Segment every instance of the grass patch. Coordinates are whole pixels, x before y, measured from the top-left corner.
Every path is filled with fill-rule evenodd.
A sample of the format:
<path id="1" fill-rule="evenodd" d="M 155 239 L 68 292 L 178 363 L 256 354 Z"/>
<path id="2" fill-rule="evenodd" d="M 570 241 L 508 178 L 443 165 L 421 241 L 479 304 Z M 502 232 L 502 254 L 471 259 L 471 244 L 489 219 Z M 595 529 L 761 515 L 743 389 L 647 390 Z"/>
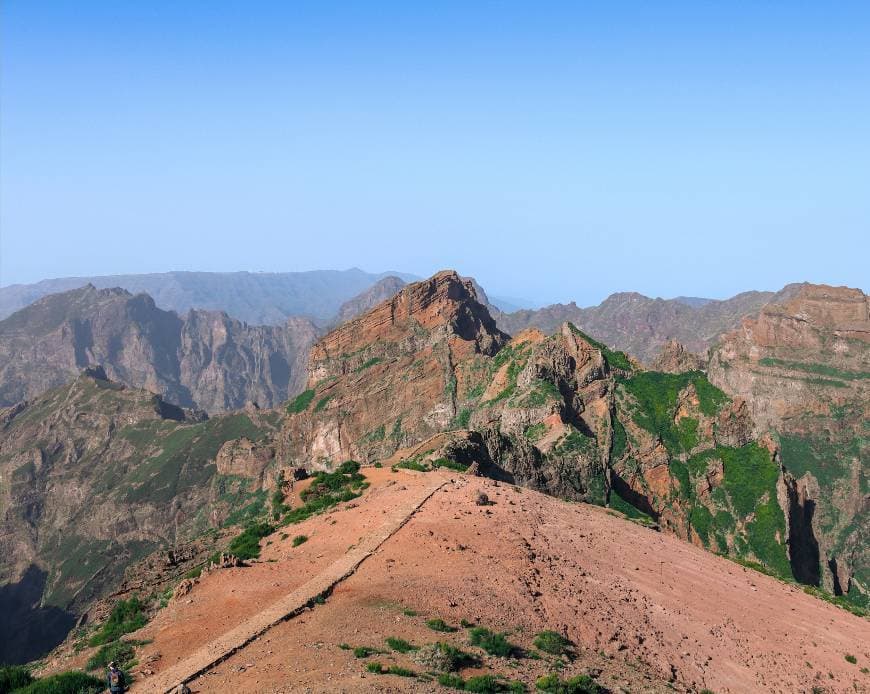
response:
<path id="1" fill-rule="evenodd" d="M 231 542 L 227 551 L 242 560 L 252 559 L 260 556 L 260 540 L 274 532 L 276 528 L 269 523 L 263 522 L 259 522 L 247 526 L 240 535 L 236 536 Z"/>
<path id="2" fill-rule="evenodd" d="M 353 653 L 355 657 L 360 659 L 369 657 L 369 656 L 382 653 L 379 649 L 374 648 L 365 646 L 361 646 L 353 648 Z"/>
<path id="3" fill-rule="evenodd" d="M 0 666 L 0 694 L 8 694 L 15 690 L 28 685 L 35 680 L 27 668 L 20 666 Z"/>
<path id="4" fill-rule="evenodd" d="M 311 485 L 300 494 L 303 501 L 303 505 L 286 513 L 281 521 L 283 525 L 301 522 L 314 515 L 330 508 L 341 502 L 349 501 L 361 495 L 361 490 L 368 486 L 364 476 L 359 472 L 360 464 L 354 461 L 345 461 L 334 473 L 318 472 L 313 478 Z"/>
<path id="5" fill-rule="evenodd" d="M 287 405 L 286 410 L 288 414 L 297 414 L 307 410 L 315 395 L 315 392 L 312 388 L 304 391 L 297 396 Z"/>
<path id="6" fill-rule="evenodd" d="M 539 440 L 547 433 L 548 429 L 547 425 L 543 422 L 541 422 L 536 424 L 528 426 L 523 432 L 525 437 L 530 441 L 535 442 Z"/>
<path id="7" fill-rule="evenodd" d="M 833 378 L 843 380 L 863 380 L 870 379 L 870 372 L 851 371 L 839 369 L 831 366 L 817 363 L 798 362 L 779 359 L 775 358 L 766 357 L 759 360 L 759 364 L 765 366 L 775 366 Z"/>
<path id="8" fill-rule="evenodd" d="M 332 399 L 333 395 L 327 395 L 318 401 L 315 406 L 313 412 L 317 413 L 323 410 L 327 406 L 328 402 Z"/>
<path id="9" fill-rule="evenodd" d="M 432 462 L 432 469 L 443 468 L 458 472 L 466 472 L 468 468 L 468 465 L 444 458 L 440 458 Z"/>
<path id="10" fill-rule="evenodd" d="M 691 383 L 694 387 L 699 399 L 699 408 L 705 416 L 714 416 L 728 400 L 727 396 L 709 382 L 704 374 L 698 371 L 679 374 L 671 374 L 649 371 L 634 374 L 631 378 L 620 378 L 619 382 L 623 389 L 634 398 L 638 406 L 633 408 L 632 417 L 637 425 L 654 434 L 658 435 L 668 450 L 674 454 L 688 451 L 697 444 L 697 423 L 692 427 L 691 423 L 678 427 L 673 420 L 676 409 L 679 393 Z"/>
<path id="11" fill-rule="evenodd" d="M 105 690 L 105 681 L 82 672 L 70 671 L 44 678 L 35 680 L 25 687 L 14 690 L 15 694 L 96 694 Z"/>
<path id="12" fill-rule="evenodd" d="M 449 633 L 456 632 L 457 628 L 450 626 L 445 623 L 443 619 L 439 618 L 433 618 L 426 622 L 427 627 L 437 632 Z"/>
<path id="13" fill-rule="evenodd" d="M 117 662 L 121 669 L 128 668 L 135 658 L 135 647 L 147 643 L 142 641 L 116 641 L 111 643 L 103 645 L 95 654 L 91 656 L 86 665 L 86 669 L 90 671 L 107 668 L 109 663 L 113 661 Z"/>
<path id="14" fill-rule="evenodd" d="M 536 690 L 553 694 L 604 694 L 607 690 L 596 683 L 594 679 L 588 675 L 578 675 L 563 681 L 555 672 L 536 679 Z"/>
<path id="15" fill-rule="evenodd" d="M 551 630 L 547 630 L 537 634 L 533 642 L 534 646 L 540 650 L 546 653 L 557 656 L 568 655 L 571 651 L 572 643 L 566 638 L 557 632 Z"/>
<path id="16" fill-rule="evenodd" d="M 302 544 L 306 542 L 309 538 L 305 535 L 298 535 L 293 538 L 292 543 L 292 547 L 297 547 Z"/>
<path id="17" fill-rule="evenodd" d="M 392 650 L 404 654 L 418 649 L 418 647 L 403 639 L 395 637 L 388 637 L 385 641 L 388 647 Z"/>
<path id="18" fill-rule="evenodd" d="M 371 367 L 379 363 L 383 360 L 379 357 L 374 357 L 369 359 L 361 365 L 355 369 L 355 373 L 358 373 Z"/>
<path id="19" fill-rule="evenodd" d="M 99 630 L 89 639 L 89 646 L 99 646 L 117 640 L 123 635 L 137 630 L 144 626 L 148 621 L 145 611 L 145 604 L 135 595 L 129 599 L 118 601 L 113 607 L 109 617 Z"/>
<path id="20" fill-rule="evenodd" d="M 506 635 L 502 633 L 493 632 L 484 627 L 475 627 L 469 630 L 469 642 L 473 645 L 481 648 L 490 655 L 501 657 L 509 657 L 514 656 L 518 653 L 520 649 L 506 639 Z"/>
<path id="21" fill-rule="evenodd" d="M 851 664 L 857 664 L 857 657 L 851 654 L 846 654 L 845 656 L 844 654 L 844 659 Z"/>

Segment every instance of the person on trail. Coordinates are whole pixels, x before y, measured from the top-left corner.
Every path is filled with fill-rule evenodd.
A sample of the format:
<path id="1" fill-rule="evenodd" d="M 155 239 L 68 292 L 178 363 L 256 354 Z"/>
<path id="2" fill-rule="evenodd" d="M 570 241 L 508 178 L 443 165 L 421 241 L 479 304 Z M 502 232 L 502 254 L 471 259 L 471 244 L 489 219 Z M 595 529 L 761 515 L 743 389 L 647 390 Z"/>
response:
<path id="1" fill-rule="evenodd" d="M 107 682 L 109 691 L 112 694 L 121 694 L 126 690 L 124 673 L 117 666 L 117 662 L 113 661 L 109 663 L 109 667 L 107 673 Z"/>

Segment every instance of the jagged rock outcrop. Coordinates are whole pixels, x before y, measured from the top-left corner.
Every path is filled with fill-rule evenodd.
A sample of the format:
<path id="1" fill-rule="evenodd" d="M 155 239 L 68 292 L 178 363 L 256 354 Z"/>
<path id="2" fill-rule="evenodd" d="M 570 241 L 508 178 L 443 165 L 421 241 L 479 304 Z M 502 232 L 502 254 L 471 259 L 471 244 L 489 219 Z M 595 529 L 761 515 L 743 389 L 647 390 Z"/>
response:
<path id="1" fill-rule="evenodd" d="M 680 373 L 691 371 L 700 370 L 703 365 L 703 361 L 700 356 L 690 352 L 678 341 L 671 339 L 666 342 L 662 347 L 661 352 L 651 364 L 651 369 L 667 373 Z"/>
<path id="2" fill-rule="evenodd" d="M 744 319 L 740 327 L 727 334 L 711 352 L 708 370 L 711 381 L 728 393 L 744 400 L 758 435 L 772 430 L 777 437 L 782 464 L 795 480 L 789 484 L 788 497 L 794 500 L 796 533 L 803 537 L 811 533 L 818 543 L 818 549 L 792 549 L 792 558 L 808 581 L 815 576 L 828 591 L 839 592 L 858 604 L 870 604 L 870 553 L 866 539 L 870 533 L 870 518 L 866 510 L 870 504 L 870 467 L 866 424 L 870 419 L 870 299 L 859 289 L 806 284 L 796 286 L 789 298 L 766 306 L 754 317 Z"/>
<path id="3" fill-rule="evenodd" d="M 82 368 L 99 363 L 111 379 L 130 386 L 148 389 L 183 407 L 194 407 L 214 412 L 237 409 L 253 402 L 265 407 L 273 406 L 295 394 L 303 386 L 308 349 L 319 333 L 310 321 L 300 318 L 288 320 L 282 327 L 251 327 L 220 312 L 192 310 L 184 316 L 159 309 L 148 295 L 132 295 L 121 289 L 99 289 L 89 286 L 44 298 L 0 322 L 0 404 L 9 404 L 36 396 L 71 380 Z"/>
<path id="4" fill-rule="evenodd" d="M 509 338 L 500 332 L 484 307 L 475 300 L 471 285 L 452 271 L 442 272 L 427 280 L 406 286 L 399 294 L 326 335 L 311 349 L 307 389 L 287 407 L 291 414 L 279 445 L 278 459 L 317 467 L 351 458 L 367 462 L 387 457 L 399 447 L 424 439 L 447 428 L 456 415 L 456 365 L 464 361 L 494 354 Z"/>

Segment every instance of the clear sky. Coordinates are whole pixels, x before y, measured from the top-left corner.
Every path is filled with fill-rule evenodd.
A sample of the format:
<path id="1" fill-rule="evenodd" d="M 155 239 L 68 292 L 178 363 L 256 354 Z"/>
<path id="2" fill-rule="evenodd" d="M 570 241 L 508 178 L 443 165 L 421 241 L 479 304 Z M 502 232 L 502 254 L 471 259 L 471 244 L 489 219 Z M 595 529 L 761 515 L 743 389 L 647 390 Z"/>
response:
<path id="1" fill-rule="evenodd" d="M 771 289 L 802 280 L 870 287 L 870 2 L 753 1 L 749 2 L 409 2 L 105 1 L 6 0 L 2 3 L 0 111 L 0 285 L 58 276 L 185 269 L 278 271 L 329 268 L 396 269 L 423 275 L 447 266 L 475 276 L 493 294 L 593 304 L 615 290 L 636 290 L 654 296 L 692 295 L 722 297 L 750 288 Z"/>

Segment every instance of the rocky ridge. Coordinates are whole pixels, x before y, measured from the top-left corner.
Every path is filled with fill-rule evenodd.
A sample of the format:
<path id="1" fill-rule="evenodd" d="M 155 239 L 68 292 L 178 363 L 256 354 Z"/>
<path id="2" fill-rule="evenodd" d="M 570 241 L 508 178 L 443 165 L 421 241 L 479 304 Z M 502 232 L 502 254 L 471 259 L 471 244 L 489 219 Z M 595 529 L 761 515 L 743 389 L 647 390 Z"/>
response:
<path id="1" fill-rule="evenodd" d="M 720 344 L 712 350 L 709 366 L 710 380 L 729 393 L 744 398 L 758 435 L 771 431 L 778 442 L 782 463 L 789 473 L 787 494 L 800 501 L 799 525 L 817 541 L 805 556 L 801 572 L 808 582 L 820 583 L 829 591 L 860 605 L 870 605 L 870 474 L 867 425 L 870 420 L 870 299 L 859 289 L 804 284 L 787 300 L 766 306 L 755 316 L 744 320 L 740 327 L 724 336 Z"/>
<path id="2" fill-rule="evenodd" d="M 99 363 L 113 381 L 159 393 L 173 404 L 215 412 L 238 409 L 253 403 L 266 408 L 277 404 L 299 391 L 304 382 L 307 352 L 319 333 L 313 324 L 305 318 L 291 318 L 282 326 L 251 326 L 214 311 L 192 310 L 183 316 L 158 308 L 149 295 L 133 295 L 122 289 L 98 289 L 90 285 L 69 292 L 47 296 L 0 322 L 0 405 L 8 405 L 37 396 L 74 378 L 81 369 Z"/>

